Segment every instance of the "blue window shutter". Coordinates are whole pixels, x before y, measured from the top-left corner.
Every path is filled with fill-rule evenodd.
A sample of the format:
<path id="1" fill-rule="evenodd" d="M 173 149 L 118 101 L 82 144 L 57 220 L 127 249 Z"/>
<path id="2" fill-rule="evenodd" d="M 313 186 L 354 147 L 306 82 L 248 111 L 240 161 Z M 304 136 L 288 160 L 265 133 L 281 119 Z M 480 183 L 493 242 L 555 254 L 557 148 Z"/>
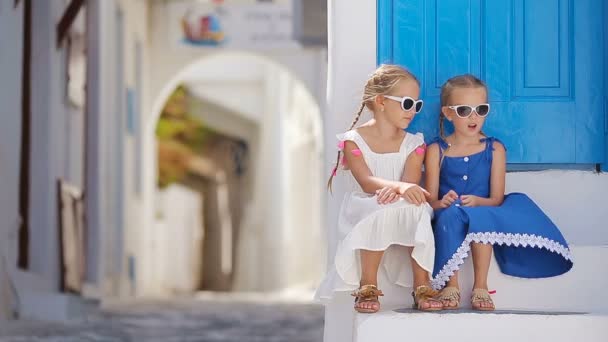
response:
<path id="1" fill-rule="evenodd" d="M 607 96 L 605 82 L 608 78 L 608 71 L 598 72 L 598 68 L 605 65 L 604 55 L 608 56 L 608 32 L 603 17 L 608 17 L 608 11 L 602 0 L 514 0 L 494 1 L 378 0 L 378 30 L 377 63 L 396 63 L 406 67 L 416 74 L 422 82 L 421 95 L 425 101 L 425 107 L 412 124 L 411 131 L 422 131 L 428 139 L 438 134 L 439 101 L 440 86 L 450 77 L 458 74 L 473 73 L 489 85 L 492 110 L 485 127 L 486 133 L 501 138 L 509 149 L 508 162 L 527 164 L 591 164 L 605 163 L 608 157 L 604 103 Z"/>

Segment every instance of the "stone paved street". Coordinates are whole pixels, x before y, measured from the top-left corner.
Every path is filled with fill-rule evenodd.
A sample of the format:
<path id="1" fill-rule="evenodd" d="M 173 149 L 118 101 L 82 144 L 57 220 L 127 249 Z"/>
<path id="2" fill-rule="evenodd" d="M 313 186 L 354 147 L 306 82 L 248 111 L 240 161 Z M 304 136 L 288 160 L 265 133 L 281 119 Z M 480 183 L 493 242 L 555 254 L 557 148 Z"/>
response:
<path id="1" fill-rule="evenodd" d="M 300 302 L 273 301 L 266 303 L 257 300 L 221 298 L 217 299 L 212 298 L 180 299 L 165 301 L 142 301 L 115 303 L 107 305 L 99 312 L 91 313 L 83 320 L 64 323 L 54 323 L 23 321 L 0 323 L 0 341 L 21 342 L 40 341 L 51 342 L 102 341 L 159 341 L 170 342 L 175 341 L 234 342 L 283 342 L 322 342 L 323 310 L 319 305 Z"/>

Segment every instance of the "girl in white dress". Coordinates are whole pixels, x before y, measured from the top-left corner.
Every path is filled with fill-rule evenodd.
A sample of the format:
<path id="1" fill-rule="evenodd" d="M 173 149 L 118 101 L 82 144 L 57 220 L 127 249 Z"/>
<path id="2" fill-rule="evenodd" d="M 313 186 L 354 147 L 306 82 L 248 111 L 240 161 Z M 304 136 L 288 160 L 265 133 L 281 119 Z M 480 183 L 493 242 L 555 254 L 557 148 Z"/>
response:
<path id="1" fill-rule="evenodd" d="M 330 300 L 336 291 L 354 291 L 356 311 L 366 313 L 375 313 L 381 308 L 378 297 L 383 295 L 377 284 L 378 272 L 385 272 L 391 282 L 406 287 L 413 286 L 414 307 L 425 311 L 442 309 L 442 304 L 434 298 L 437 294 L 430 286 L 430 275 L 433 271 L 434 257 L 434 239 L 431 224 L 432 209 L 427 202 L 428 192 L 419 186 L 425 151 L 425 146 L 422 134 L 411 134 L 404 131 L 422 107 L 422 100 L 418 99 L 420 90 L 419 82 L 413 74 L 397 65 L 381 65 L 371 76 L 366 84 L 360 108 L 348 132 L 338 135 L 340 151 L 333 171 L 328 183 L 330 190 L 334 176 L 345 176 L 348 187 L 341 206 L 338 224 L 339 242 L 334 262 L 317 293 L 317 299 Z M 365 107 L 373 113 L 373 119 L 354 129 Z M 407 259 L 411 260 L 412 273 L 408 272 Z"/>

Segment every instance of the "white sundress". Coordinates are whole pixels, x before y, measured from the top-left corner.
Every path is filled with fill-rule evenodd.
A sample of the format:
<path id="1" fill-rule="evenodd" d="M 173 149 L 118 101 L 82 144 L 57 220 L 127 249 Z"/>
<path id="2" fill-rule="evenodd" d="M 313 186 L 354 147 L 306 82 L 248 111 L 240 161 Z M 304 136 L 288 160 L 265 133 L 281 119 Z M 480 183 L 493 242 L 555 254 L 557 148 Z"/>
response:
<path id="1" fill-rule="evenodd" d="M 339 170 L 337 177 L 346 177 L 347 190 L 341 205 L 337 229 L 339 240 L 333 265 L 329 265 L 328 272 L 315 295 L 316 300 L 330 301 L 336 291 L 353 291 L 359 287 L 361 272 L 359 250 L 385 251 L 380 267 L 378 272 L 386 272 L 386 278 L 395 284 L 405 287 L 411 287 L 413 279 L 410 263 L 410 255 L 406 247 L 414 247 L 411 255 L 418 264 L 430 274 L 433 270 L 435 246 L 431 222 L 433 211 L 428 203 L 420 206 L 411 204 L 402 198 L 393 204 L 379 205 L 375 195 L 365 194 L 349 170 Z M 340 141 L 352 141 L 357 144 L 368 167 L 373 175 L 388 180 L 397 181 L 401 180 L 407 157 L 418 147 L 424 143 L 423 135 L 407 133 L 397 153 L 374 153 L 355 129 L 336 136 Z"/>

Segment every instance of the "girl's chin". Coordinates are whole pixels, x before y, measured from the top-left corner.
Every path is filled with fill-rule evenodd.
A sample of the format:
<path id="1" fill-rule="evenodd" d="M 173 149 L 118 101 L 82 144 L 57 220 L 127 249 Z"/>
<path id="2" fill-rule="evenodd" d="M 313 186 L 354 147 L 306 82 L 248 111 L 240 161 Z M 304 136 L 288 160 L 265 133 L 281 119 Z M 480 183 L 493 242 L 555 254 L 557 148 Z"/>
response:
<path id="1" fill-rule="evenodd" d="M 400 122 L 400 126 L 403 130 L 404 129 L 408 128 L 410 123 L 411 123 L 411 119 L 406 119 L 408 120 L 403 120 Z"/>
<path id="2" fill-rule="evenodd" d="M 458 130 L 459 133 L 465 136 L 469 136 L 472 137 L 476 136 L 480 134 L 480 130 L 478 128 L 472 129 L 467 127 L 461 130 Z"/>

